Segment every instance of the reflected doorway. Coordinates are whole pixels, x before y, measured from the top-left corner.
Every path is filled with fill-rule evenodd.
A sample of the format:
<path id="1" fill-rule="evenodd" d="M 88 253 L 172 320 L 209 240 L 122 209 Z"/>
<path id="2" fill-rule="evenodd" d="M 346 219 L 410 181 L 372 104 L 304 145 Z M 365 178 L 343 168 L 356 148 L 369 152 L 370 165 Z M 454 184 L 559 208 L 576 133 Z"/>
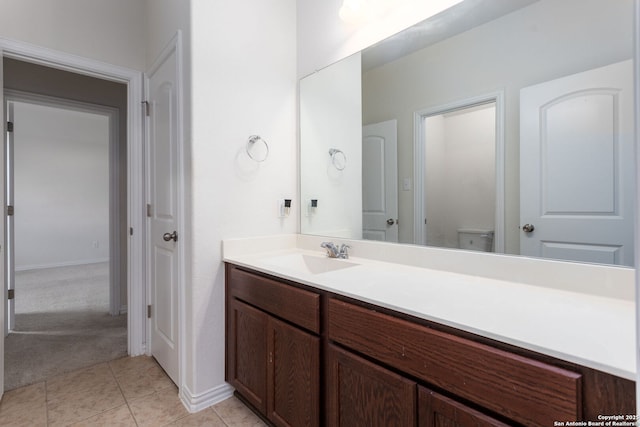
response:
<path id="1" fill-rule="evenodd" d="M 415 148 L 416 152 L 415 176 L 416 188 L 415 208 L 416 212 L 415 235 L 416 243 L 431 246 L 500 253 L 504 251 L 503 222 L 504 210 L 502 98 L 501 92 L 491 95 L 441 107 L 415 112 L 416 134 Z"/>

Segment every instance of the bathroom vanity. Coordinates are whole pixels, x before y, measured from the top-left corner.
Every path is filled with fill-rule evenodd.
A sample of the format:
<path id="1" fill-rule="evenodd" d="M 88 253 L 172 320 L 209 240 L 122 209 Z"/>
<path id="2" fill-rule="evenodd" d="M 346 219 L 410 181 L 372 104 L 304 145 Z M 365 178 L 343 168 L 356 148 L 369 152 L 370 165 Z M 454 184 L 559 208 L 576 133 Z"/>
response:
<path id="1" fill-rule="evenodd" d="M 633 331 L 633 303 L 622 298 L 586 295 L 582 298 L 564 289 L 544 288 L 361 258 L 338 260 L 325 258 L 320 251 L 288 246 L 281 237 L 280 244 L 264 239 L 225 242 L 227 327 L 226 376 L 239 395 L 266 419 L 279 426 L 353 425 L 382 426 L 487 426 L 520 425 L 542 426 L 577 421 L 602 421 L 602 416 L 631 416 L 635 413 L 634 352 Z M 555 324 L 555 311 L 568 296 L 575 304 L 564 307 L 571 317 L 590 312 L 591 318 L 575 319 L 575 325 Z M 610 322 L 610 334 L 602 334 L 602 322 Z M 363 246 L 353 252 L 367 252 Z"/>

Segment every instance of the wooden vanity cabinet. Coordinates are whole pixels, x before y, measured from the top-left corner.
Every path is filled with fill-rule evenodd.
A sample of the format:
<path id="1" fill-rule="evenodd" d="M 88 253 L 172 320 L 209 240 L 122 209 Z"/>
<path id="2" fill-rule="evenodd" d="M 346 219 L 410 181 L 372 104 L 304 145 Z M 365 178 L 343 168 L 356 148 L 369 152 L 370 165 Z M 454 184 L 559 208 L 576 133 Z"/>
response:
<path id="1" fill-rule="evenodd" d="M 257 409 L 266 414 L 267 396 L 267 350 L 268 322 L 269 316 L 265 313 L 239 301 L 234 299 L 228 306 L 230 310 L 229 334 L 227 348 L 227 354 L 231 355 L 232 359 L 227 361 L 227 379 L 245 399 Z"/>
<path id="2" fill-rule="evenodd" d="M 328 349 L 327 366 L 327 425 L 339 427 L 403 427 L 416 425 L 416 383 L 397 374 L 331 344 Z"/>
<path id="3" fill-rule="evenodd" d="M 507 427 L 510 425 L 504 423 L 452 399 L 437 393 L 422 386 L 418 386 L 418 407 L 419 413 L 418 418 L 420 427 L 453 427 L 457 426 L 490 427 Z"/>
<path id="4" fill-rule="evenodd" d="M 226 379 L 246 401 L 276 426 L 318 426 L 320 418 L 320 373 L 319 294 L 303 290 L 227 265 L 227 336 Z M 299 322 L 303 327 L 291 322 Z"/>
<path id="5" fill-rule="evenodd" d="M 327 425 L 339 427 L 365 426 L 370 427 L 405 427 L 409 426 L 430 427 L 508 427 L 509 425 L 445 396 L 419 385 L 415 382 L 330 343 L 328 352 L 327 367 Z"/>
<path id="6" fill-rule="evenodd" d="M 519 348 L 369 304 L 251 271 L 228 264 L 227 269 L 226 379 L 246 401 L 275 426 L 345 426 L 469 427 L 552 426 L 557 421 L 598 421 L 598 415 L 635 414 L 635 382 Z"/>
<path id="7" fill-rule="evenodd" d="M 481 415 L 495 413 L 518 424 L 534 426 L 551 425 L 558 420 L 578 420 L 582 418 L 581 374 L 577 373 L 476 342 L 341 300 L 330 298 L 328 304 L 328 339 L 350 350 L 390 367 L 408 377 L 444 391 L 455 398 L 447 400 L 439 396 L 422 391 L 420 401 L 422 419 L 419 425 L 445 425 L 476 426 L 479 419 L 483 421 L 484 425 L 504 425 Z M 474 407 L 483 408 L 480 412 L 462 405 L 460 401 L 470 402 Z"/>

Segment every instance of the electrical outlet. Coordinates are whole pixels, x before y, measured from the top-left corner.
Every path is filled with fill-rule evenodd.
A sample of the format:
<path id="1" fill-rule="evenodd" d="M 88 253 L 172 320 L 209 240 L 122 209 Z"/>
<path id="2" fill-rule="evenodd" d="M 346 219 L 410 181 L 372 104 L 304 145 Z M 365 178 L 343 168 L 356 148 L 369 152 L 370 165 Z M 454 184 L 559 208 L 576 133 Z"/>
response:
<path id="1" fill-rule="evenodd" d="M 92 243 L 92 247 L 96 249 L 99 248 L 99 241 L 93 241 Z"/>
<path id="2" fill-rule="evenodd" d="M 291 199 L 281 199 L 277 201 L 278 217 L 281 218 L 285 218 L 289 216 L 291 211 Z"/>

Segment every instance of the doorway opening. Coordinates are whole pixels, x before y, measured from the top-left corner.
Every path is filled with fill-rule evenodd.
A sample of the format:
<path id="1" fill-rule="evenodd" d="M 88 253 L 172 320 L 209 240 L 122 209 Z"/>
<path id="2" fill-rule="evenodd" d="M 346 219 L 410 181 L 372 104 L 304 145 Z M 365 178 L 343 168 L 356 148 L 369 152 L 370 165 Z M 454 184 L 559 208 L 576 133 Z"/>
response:
<path id="1" fill-rule="evenodd" d="M 63 72 L 68 87 L 78 83 L 76 79 L 96 79 L 5 58 L 5 112 L 12 131 L 7 133 L 5 155 L 5 195 L 10 214 L 6 218 L 5 280 L 12 298 L 7 302 L 5 353 L 5 390 L 42 380 L 58 374 L 128 355 L 126 256 L 126 229 L 121 218 L 126 216 L 126 173 L 126 158 L 120 145 L 126 147 L 126 85 L 120 85 L 121 108 L 77 101 L 73 91 L 65 91 L 65 84 L 54 84 Z M 27 67 L 33 77 L 46 72 L 51 90 L 59 96 L 45 96 L 46 89 L 15 75 L 15 70 Z M 101 100 L 98 87 L 83 86 L 85 99 Z M 24 92 L 26 88 L 38 90 L 39 93 Z M 119 125 L 125 122 L 125 132 Z"/>
<path id="2" fill-rule="evenodd" d="M 504 160 L 503 97 L 501 92 L 438 107 L 419 111 L 414 114 L 415 130 L 414 150 L 415 154 L 415 218 L 414 231 L 416 244 L 500 253 L 504 252 Z"/>

